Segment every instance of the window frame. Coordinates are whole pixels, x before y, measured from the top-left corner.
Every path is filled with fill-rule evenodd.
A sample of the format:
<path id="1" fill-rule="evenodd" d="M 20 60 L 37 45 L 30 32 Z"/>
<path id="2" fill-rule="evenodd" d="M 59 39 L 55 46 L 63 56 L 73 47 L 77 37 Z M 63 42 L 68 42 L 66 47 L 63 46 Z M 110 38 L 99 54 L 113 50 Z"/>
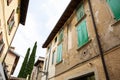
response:
<path id="1" fill-rule="evenodd" d="M 7 22 L 9 33 L 10 34 L 13 27 L 15 23 L 15 19 L 14 14 L 15 16 L 15 10 L 13 10 Z"/>
<path id="2" fill-rule="evenodd" d="M 3 35 L 1 31 L 0 35 L 1 39 L 0 40 L 0 57 L 1 57 L 4 47 L 5 44 L 3 40 Z"/>

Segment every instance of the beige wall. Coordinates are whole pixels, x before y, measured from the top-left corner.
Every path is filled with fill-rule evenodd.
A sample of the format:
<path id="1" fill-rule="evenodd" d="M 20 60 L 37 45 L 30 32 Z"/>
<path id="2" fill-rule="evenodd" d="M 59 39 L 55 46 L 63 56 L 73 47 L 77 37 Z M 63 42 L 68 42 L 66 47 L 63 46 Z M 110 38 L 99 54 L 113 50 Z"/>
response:
<path id="1" fill-rule="evenodd" d="M 8 52 L 5 60 L 6 65 L 8 66 L 7 69 L 9 71 L 8 73 L 10 76 L 13 66 L 15 65 L 14 61 L 15 63 L 16 55 L 10 52 Z"/>
<path id="2" fill-rule="evenodd" d="M 50 65 L 49 72 L 50 75 L 49 76 L 50 80 L 54 80 L 52 79 L 59 80 L 67 80 L 74 77 L 81 76 L 88 73 L 93 72 L 95 73 L 95 76 L 96 80 L 106 80 L 101 60 L 99 53 L 99 50 L 97 42 L 92 20 L 90 11 L 89 6 L 87 0 L 84 0 L 84 10 L 86 15 L 85 15 L 83 19 L 86 19 L 87 29 L 88 30 L 89 42 L 84 46 L 79 49 L 78 50 L 77 43 L 77 37 L 76 26 L 78 23 L 76 17 L 76 11 L 74 11 L 70 18 L 66 21 L 63 27 L 64 31 L 64 36 L 62 44 L 63 44 L 63 56 L 62 54 L 63 59 L 61 63 L 57 64 L 53 65 L 55 66 Z M 92 4 L 92 7 L 94 15 L 97 28 L 99 36 L 100 41 L 102 46 L 103 52 L 105 55 L 105 60 L 107 67 L 108 72 L 110 77 L 110 80 L 119 80 L 120 78 L 119 76 L 120 72 L 120 67 L 119 69 L 120 63 L 119 65 L 120 57 L 119 59 L 120 53 L 120 33 L 119 35 L 120 27 L 120 22 L 115 20 L 106 1 L 107 0 L 90 0 Z M 68 47 L 68 40 L 69 40 L 67 28 L 68 24 L 71 24 L 72 28 L 71 36 L 72 34 L 71 48 Z M 54 38 L 51 43 L 48 46 L 52 43 L 53 44 L 54 42 Z M 52 49 L 54 49 L 53 45 L 51 48 Z M 55 75 L 53 74 L 55 71 Z M 52 55 L 52 51 L 51 54 L 49 55 Z M 57 33 L 56 37 L 58 35 Z M 57 45 L 56 46 L 57 48 Z M 51 72 L 52 71 L 54 72 Z"/>
<path id="3" fill-rule="evenodd" d="M 1 24 L 0 29 L 3 33 L 3 39 L 5 44 L 4 49 L 2 55 L 0 59 L 0 62 L 2 62 L 8 49 L 9 45 L 10 45 L 13 38 L 18 27 L 19 23 L 19 21 L 20 13 L 16 13 L 17 8 L 18 6 L 19 0 L 12 0 L 12 1 L 8 7 L 7 4 L 7 0 L 1 0 L 0 3 L 0 11 L 1 15 L 0 13 Z M 15 12 L 15 16 L 14 14 L 15 19 L 15 23 L 10 34 L 9 33 L 7 22 L 14 8 Z"/>

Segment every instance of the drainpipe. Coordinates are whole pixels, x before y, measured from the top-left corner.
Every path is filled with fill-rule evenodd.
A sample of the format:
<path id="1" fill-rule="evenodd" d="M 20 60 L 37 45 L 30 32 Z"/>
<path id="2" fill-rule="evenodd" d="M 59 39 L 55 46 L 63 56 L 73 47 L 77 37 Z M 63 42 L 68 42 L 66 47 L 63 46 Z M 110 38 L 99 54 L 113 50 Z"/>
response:
<path id="1" fill-rule="evenodd" d="M 92 1 L 88 0 L 88 4 L 89 4 L 90 11 L 92 18 L 94 28 L 96 36 L 97 42 L 99 48 L 101 60 L 103 65 L 104 72 L 105 74 L 106 80 L 110 80 L 109 76 L 106 65 L 104 57 L 104 54 L 102 50 L 101 43 L 100 42 L 98 33 L 97 28 L 95 21 L 95 19 L 93 14 L 92 5 L 91 7 L 91 2 Z"/>

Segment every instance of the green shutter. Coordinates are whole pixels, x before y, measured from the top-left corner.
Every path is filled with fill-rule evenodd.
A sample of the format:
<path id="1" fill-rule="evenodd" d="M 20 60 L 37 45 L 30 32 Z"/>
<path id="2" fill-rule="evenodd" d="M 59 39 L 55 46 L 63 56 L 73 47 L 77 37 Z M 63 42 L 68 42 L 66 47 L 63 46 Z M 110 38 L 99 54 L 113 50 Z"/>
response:
<path id="1" fill-rule="evenodd" d="M 108 3 L 110 7 L 112 12 L 113 12 L 115 19 L 118 20 L 120 19 L 120 0 L 107 0 Z"/>
<path id="2" fill-rule="evenodd" d="M 78 42 L 78 47 L 79 47 L 83 46 L 87 41 L 88 43 L 88 34 L 86 26 L 86 21 L 84 19 L 79 25 L 78 23 L 77 30 Z"/>
<path id="3" fill-rule="evenodd" d="M 59 35 L 59 42 L 61 42 L 63 38 L 63 31 L 62 29 Z"/>
<path id="4" fill-rule="evenodd" d="M 59 63 L 62 59 L 62 43 L 58 45 L 60 46 L 57 47 L 57 63 Z"/>
<path id="5" fill-rule="evenodd" d="M 77 10 L 77 20 L 79 21 L 84 15 L 84 8 L 82 3 Z"/>

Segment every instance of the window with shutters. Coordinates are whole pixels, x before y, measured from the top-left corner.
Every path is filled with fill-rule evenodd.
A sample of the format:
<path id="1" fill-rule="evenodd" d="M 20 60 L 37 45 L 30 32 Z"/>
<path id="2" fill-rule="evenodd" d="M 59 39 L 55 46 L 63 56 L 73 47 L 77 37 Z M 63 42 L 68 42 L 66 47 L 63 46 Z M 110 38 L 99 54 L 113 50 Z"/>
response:
<path id="1" fill-rule="evenodd" d="M 80 47 L 84 45 L 88 42 L 88 34 L 86 24 L 86 20 L 83 20 L 82 22 L 77 25 L 77 33 L 78 43 L 78 47 Z"/>
<path id="2" fill-rule="evenodd" d="M 8 26 L 9 32 L 10 33 L 14 25 L 15 21 L 14 17 L 15 11 L 16 10 L 13 10 L 7 22 Z"/>
<path id="3" fill-rule="evenodd" d="M 120 0 L 107 0 L 107 2 L 110 8 L 113 13 L 114 17 L 116 20 L 120 20 Z"/>
<path id="4" fill-rule="evenodd" d="M 7 0 L 7 5 L 9 6 L 12 1 L 13 0 Z"/>
<path id="5" fill-rule="evenodd" d="M 81 20 L 84 15 L 85 15 L 84 11 L 83 2 L 81 2 L 81 3 L 77 8 L 77 14 L 76 12 L 77 16 L 77 21 Z"/>
<path id="6" fill-rule="evenodd" d="M 62 61 L 62 43 L 60 43 L 57 48 L 57 58 L 56 63 L 58 63 Z"/>
<path id="7" fill-rule="evenodd" d="M 62 42 L 63 38 L 63 30 L 60 30 L 60 32 L 58 38 L 59 43 Z"/>

